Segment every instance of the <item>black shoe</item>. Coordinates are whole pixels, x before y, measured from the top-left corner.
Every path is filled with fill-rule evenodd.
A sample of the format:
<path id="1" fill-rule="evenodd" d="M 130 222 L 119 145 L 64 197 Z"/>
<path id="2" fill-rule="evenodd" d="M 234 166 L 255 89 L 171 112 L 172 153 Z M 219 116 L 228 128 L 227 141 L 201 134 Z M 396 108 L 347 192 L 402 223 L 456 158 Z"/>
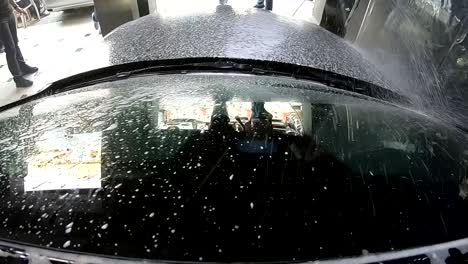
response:
<path id="1" fill-rule="evenodd" d="M 20 67 L 22 72 L 23 72 L 24 75 L 27 75 L 35 73 L 39 70 L 38 69 L 37 67 L 32 67 L 26 64 L 24 64 L 24 65 Z"/>
<path id="2" fill-rule="evenodd" d="M 28 80 L 23 77 L 14 77 L 14 80 L 16 84 L 17 89 L 18 88 L 27 88 L 32 86 L 33 84 L 33 82 Z"/>
<path id="3" fill-rule="evenodd" d="M 266 6 L 263 4 L 257 4 L 253 7 L 258 8 L 263 8 Z"/>

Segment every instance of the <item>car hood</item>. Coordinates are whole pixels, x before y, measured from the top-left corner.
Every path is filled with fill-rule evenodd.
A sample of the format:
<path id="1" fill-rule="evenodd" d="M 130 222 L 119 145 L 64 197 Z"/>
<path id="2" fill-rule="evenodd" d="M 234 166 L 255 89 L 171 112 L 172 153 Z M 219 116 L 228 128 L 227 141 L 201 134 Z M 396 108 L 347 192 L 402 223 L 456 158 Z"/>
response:
<path id="1" fill-rule="evenodd" d="M 188 16 L 166 17 L 157 14 L 146 16 L 121 26 L 107 36 L 106 40 L 109 45 L 111 64 L 118 64 L 141 61 L 179 58 L 214 57 L 252 59 L 281 62 L 296 64 L 329 71 L 373 83 L 386 88 L 391 88 L 390 82 L 386 81 L 381 73 L 355 49 L 342 39 L 314 24 L 284 17 L 262 10 L 253 10 L 238 11 L 227 5 L 221 5 L 216 8 L 216 12 L 207 14 L 197 14 Z"/>

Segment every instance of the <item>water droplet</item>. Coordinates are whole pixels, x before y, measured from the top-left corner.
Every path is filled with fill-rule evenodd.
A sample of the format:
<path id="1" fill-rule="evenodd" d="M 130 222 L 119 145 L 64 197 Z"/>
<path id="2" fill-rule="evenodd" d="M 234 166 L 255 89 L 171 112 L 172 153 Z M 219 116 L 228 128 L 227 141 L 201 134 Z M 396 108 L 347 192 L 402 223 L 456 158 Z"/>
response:
<path id="1" fill-rule="evenodd" d="M 108 228 L 108 224 L 107 223 L 103 225 L 102 224 L 101 229 L 103 229 L 104 230 Z"/>
<path id="2" fill-rule="evenodd" d="M 152 213 L 151 212 L 149 216 L 150 218 L 154 217 L 155 213 L 153 212 Z"/>
<path id="3" fill-rule="evenodd" d="M 232 180 L 234 176 L 234 174 L 231 174 L 229 178 L 229 180 Z"/>
<path id="4" fill-rule="evenodd" d="M 254 207 L 254 203 L 252 201 L 250 204 L 251 209 L 255 208 Z"/>
<path id="5" fill-rule="evenodd" d="M 63 248 L 66 248 L 70 246 L 71 245 L 71 241 L 67 241 L 63 244 Z"/>
<path id="6" fill-rule="evenodd" d="M 174 234 L 175 233 L 175 229 L 172 229 L 171 232 L 172 233 Z"/>

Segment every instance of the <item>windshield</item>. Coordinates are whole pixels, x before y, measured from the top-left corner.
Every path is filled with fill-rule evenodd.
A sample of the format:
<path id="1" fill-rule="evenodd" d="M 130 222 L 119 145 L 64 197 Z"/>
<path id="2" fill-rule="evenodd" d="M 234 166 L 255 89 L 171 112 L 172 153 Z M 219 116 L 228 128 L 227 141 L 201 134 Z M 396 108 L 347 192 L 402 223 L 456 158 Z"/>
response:
<path id="1" fill-rule="evenodd" d="M 468 233 L 466 222 L 468 218 L 466 176 L 466 139 L 455 130 L 426 116 L 357 94 L 339 93 L 318 83 L 292 80 L 288 78 L 209 74 L 147 76 L 96 85 L 25 104 L 0 114 L 0 157 L 2 161 L 0 183 L 0 237 L 46 247 L 114 256 L 153 259 L 199 261 L 299 261 L 358 256 L 364 251 L 383 252 L 441 243 L 465 237 Z"/>

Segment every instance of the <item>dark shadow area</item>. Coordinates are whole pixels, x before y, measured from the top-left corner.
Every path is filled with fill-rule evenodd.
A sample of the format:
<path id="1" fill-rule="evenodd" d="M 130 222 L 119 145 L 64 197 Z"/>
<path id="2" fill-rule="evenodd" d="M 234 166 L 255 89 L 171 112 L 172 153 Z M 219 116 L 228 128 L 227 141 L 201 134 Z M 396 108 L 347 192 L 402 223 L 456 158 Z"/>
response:
<path id="1" fill-rule="evenodd" d="M 467 253 L 463 254 L 458 248 L 451 248 L 447 251 L 449 252 L 449 257 L 446 258 L 445 263 L 448 264 L 464 264 L 468 263 L 468 255 Z"/>

